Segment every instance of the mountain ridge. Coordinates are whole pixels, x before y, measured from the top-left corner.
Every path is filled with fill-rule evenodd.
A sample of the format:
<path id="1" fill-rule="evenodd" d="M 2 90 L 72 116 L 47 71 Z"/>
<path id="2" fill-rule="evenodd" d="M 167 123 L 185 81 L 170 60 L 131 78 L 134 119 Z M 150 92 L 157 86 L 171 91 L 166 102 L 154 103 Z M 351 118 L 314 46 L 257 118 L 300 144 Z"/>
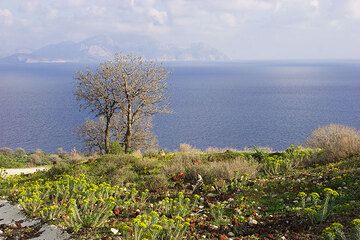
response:
<path id="1" fill-rule="evenodd" d="M 50 44 L 30 52 L 24 53 L 15 53 L 7 57 L 1 58 L 0 62 L 15 63 L 91 63 L 104 61 L 109 59 L 117 53 L 122 53 L 126 54 L 130 53 L 142 56 L 146 59 L 150 60 L 169 61 L 225 61 L 230 59 L 224 53 L 201 42 L 193 43 L 186 47 L 180 47 L 173 44 L 166 44 L 149 37 L 140 35 L 120 35 L 113 37 L 102 35 L 97 35 L 78 42 L 70 41 L 65 41 L 53 44 Z"/>

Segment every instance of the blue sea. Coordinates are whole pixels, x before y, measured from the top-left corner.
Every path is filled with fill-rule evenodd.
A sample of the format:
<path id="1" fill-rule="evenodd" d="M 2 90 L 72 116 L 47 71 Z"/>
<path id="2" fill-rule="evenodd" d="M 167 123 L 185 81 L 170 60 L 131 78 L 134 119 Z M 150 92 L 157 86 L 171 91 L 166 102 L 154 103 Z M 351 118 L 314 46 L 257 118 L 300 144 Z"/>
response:
<path id="1" fill-rule="evenodd" d="M 360 61 L 255 61 L 251 62 L 203 63 L 166 63 L 172 73 L 169 79 L 168 91 L 173 113 L 155 117 L 154 130 L 158 138 L 161 148 L 171 150 L 177 149 L 180 143 L 187 143 L 202 149 L 212 146 L 238 148 L 257 146 L 268 146 L 278 150 L 286 148 L 290 144 L 301 144 L 310 132 L 317 127 L 331 123 L 340 123 L 360 129 Z M 75 82 L 73 78 L 75 71 L 86 68 L 83 64 L 0 64 L 0 146 L 14 147 L 22 147 L 28 150 L 42 149 L 51 152 L 62 146 L 65 150 L 82 149 L 82 143 L 73 131 L 86 119 L 93 117 L 86 112 L 79 112 L 79 107 L 73 95 Z"/>

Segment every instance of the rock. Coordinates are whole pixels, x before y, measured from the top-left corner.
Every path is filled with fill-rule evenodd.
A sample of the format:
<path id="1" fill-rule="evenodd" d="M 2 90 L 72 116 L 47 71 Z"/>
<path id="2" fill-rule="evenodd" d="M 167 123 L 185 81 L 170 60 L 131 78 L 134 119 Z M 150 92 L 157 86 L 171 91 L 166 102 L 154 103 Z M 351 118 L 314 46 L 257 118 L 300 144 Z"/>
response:
<path id="1" fill-rule="evenodd" d="M 251 225 L 257 225 L 258 223 L 258 221 L 252 218 L 250 218 L 249 223 Z"/>
<path id="2" fill-rule="evenodd" d="M 220 228 L 218 226 L 211 224 L 210 223 L 209 228 L 212 230 L 217 230 Z"/>
<path id="3" fill-rule="evenodd" d="M 110 231 L 115 235 L 119 233 L 119 230 L 115 229 L 116 228 L 111 228 Z"/>
<path id="4" fill-rule="evenodd" d="M 208 197 L 212 198 L 217 196 L 217 194 L 212 193 L 208 193 L 207 196 Z"/>
<path id="5" fill-rule="evenodd" d="M 229 238 L 227 236 L 222 234 L 222 235 L 219 236 L 219 240 L 226 240 Z"/>
<path id="6" fill-rule="evenodd" d="M 0 200 L 0 225 L 4 225 L 15 229 L 18 228 L 28 227 L 30 228 L 34 227 L 35 229 L 38 225 L 41 227 L 38 232 L 38 237 L 32 238 L 30 239 L 34 240 L 62 240 L 69 239 L 70 235 L 53 225 L 43 224 L 38 220 L 31 219 L 26 217 L 19 206 L 10 204 L 8 201 Z M 0 240 L 3 238 L 0 236 Z"/>

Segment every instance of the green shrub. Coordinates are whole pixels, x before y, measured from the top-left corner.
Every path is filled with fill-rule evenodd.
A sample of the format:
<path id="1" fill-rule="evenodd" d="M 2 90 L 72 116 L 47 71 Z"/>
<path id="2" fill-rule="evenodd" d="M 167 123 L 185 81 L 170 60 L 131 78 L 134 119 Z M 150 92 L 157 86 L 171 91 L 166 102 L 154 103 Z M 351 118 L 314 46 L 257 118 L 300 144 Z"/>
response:
<path id="1" fill-rule="evenodd" d="M 261 171 L 267 175 L 273 175 L 282 174 L 295 168 L 301 165 L 307 165 L 311 162 L 313 162 L 313 159 L 318 159 L 322 155 L 323 151 L 320 149 L 305 148 L 298 146 L 291 145 L 289 148 L 282 152 L 269 153 L 265 154 L 261 154 L 261 158 L 257 158 L 261 164 Z M 260 153 L 255 153 L 258 154 Z"/>
<path id="2" fill-rule="evenodd" d="M 123 184 L 131 181 L 137 178 L 137 174 L 132 170 L 132 166 L 137 160 L 136 158 L 130 155 L 104 155 L 99 158 L 91 163 L 87 164 L 88 167 L 87 174 L 90 178 L 93 178 L 95 182 L 104 181 L 114 184 Z"/>
<path id="3" fill-rule="evenodd" d="M 116 154 L 114 155 L 123 154 L 124 152 L 124 148 L 122 144 L 118 141 L 115 141 L 111 143 L 110 148 L 110 154 Z"/>
<path id="4" fill-rule="evenodd" d="M 139 187 L 140 190 L 144 190 L 147 189 L 151 192 L 154 192 L 163 193 L 167 191 L 169 187 L 169 183 L 168 179 L 165 175 L 161 174 L 155 174 L 157 175 L 153 175 L 144 177 L 143 182 L 144 183 L 140 186 Z"/>
<path id="5" fill-rule="evenodd" d="M 159 160 L 150 158 L 144 158 L 142 159 L 137 159 L 133 162 L 132 167 L 135 172 L 141 175 L 149 175 L 156 174 L 160 173 L 161 169 L 161 163 Z"/>
<path id="6" fill-rule="evenodd" d="M 18 157 L 11 155 L 1 155 L 0 153 L 0 168 L 18 168 L 27 167 L 27 165 L 28 161 L 26 157 Z"/>
<path id="7" fill-rule="evenodd" d="M 244 152 L 240 152 L 228 150 L 224 151 L 226 152 L 222 152 L 212 153 L 208 155 L 208 161 L 222 161 L 233 160 L 236 158 L 240 157 L 245 158 L 249 155 Z"/>
<path id="8" fill-rule="evenodd" d="M 51 179 L 55 179 L 60 176 L 64 174 L 70 174 L 72 169 L 72 164 L 66 163 L 68 162 L 61 161 L 51 167 L 46 173 L 47 176 Z"/>

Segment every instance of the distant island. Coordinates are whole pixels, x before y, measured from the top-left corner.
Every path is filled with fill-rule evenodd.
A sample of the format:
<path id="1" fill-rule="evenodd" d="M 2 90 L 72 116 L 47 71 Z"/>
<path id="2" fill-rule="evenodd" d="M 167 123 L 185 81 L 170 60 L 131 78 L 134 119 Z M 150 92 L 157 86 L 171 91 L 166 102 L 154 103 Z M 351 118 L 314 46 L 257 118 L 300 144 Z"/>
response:
<path id="1" fill-rule="evenodd" d="M 127 35 L 107 36 L 97 36 L 91 37 L 79 42 L 67 41 L 49 45 L 33 51 L 19 52 L 0 59 L 0 63 L 88 63 L 94 63 L 103 61 L 111 58 L 116 52 L 129 53 L 133 53 L 142 56 L 148 60 L 171 61 L 224 61 L 229 60 L 228 56 L 218 50 L 200 42 L 190 44 L 189 46 L 181 47 L 176 45 L 163 43 L 150 37 L 134 34 L 125 34 Z"/>

